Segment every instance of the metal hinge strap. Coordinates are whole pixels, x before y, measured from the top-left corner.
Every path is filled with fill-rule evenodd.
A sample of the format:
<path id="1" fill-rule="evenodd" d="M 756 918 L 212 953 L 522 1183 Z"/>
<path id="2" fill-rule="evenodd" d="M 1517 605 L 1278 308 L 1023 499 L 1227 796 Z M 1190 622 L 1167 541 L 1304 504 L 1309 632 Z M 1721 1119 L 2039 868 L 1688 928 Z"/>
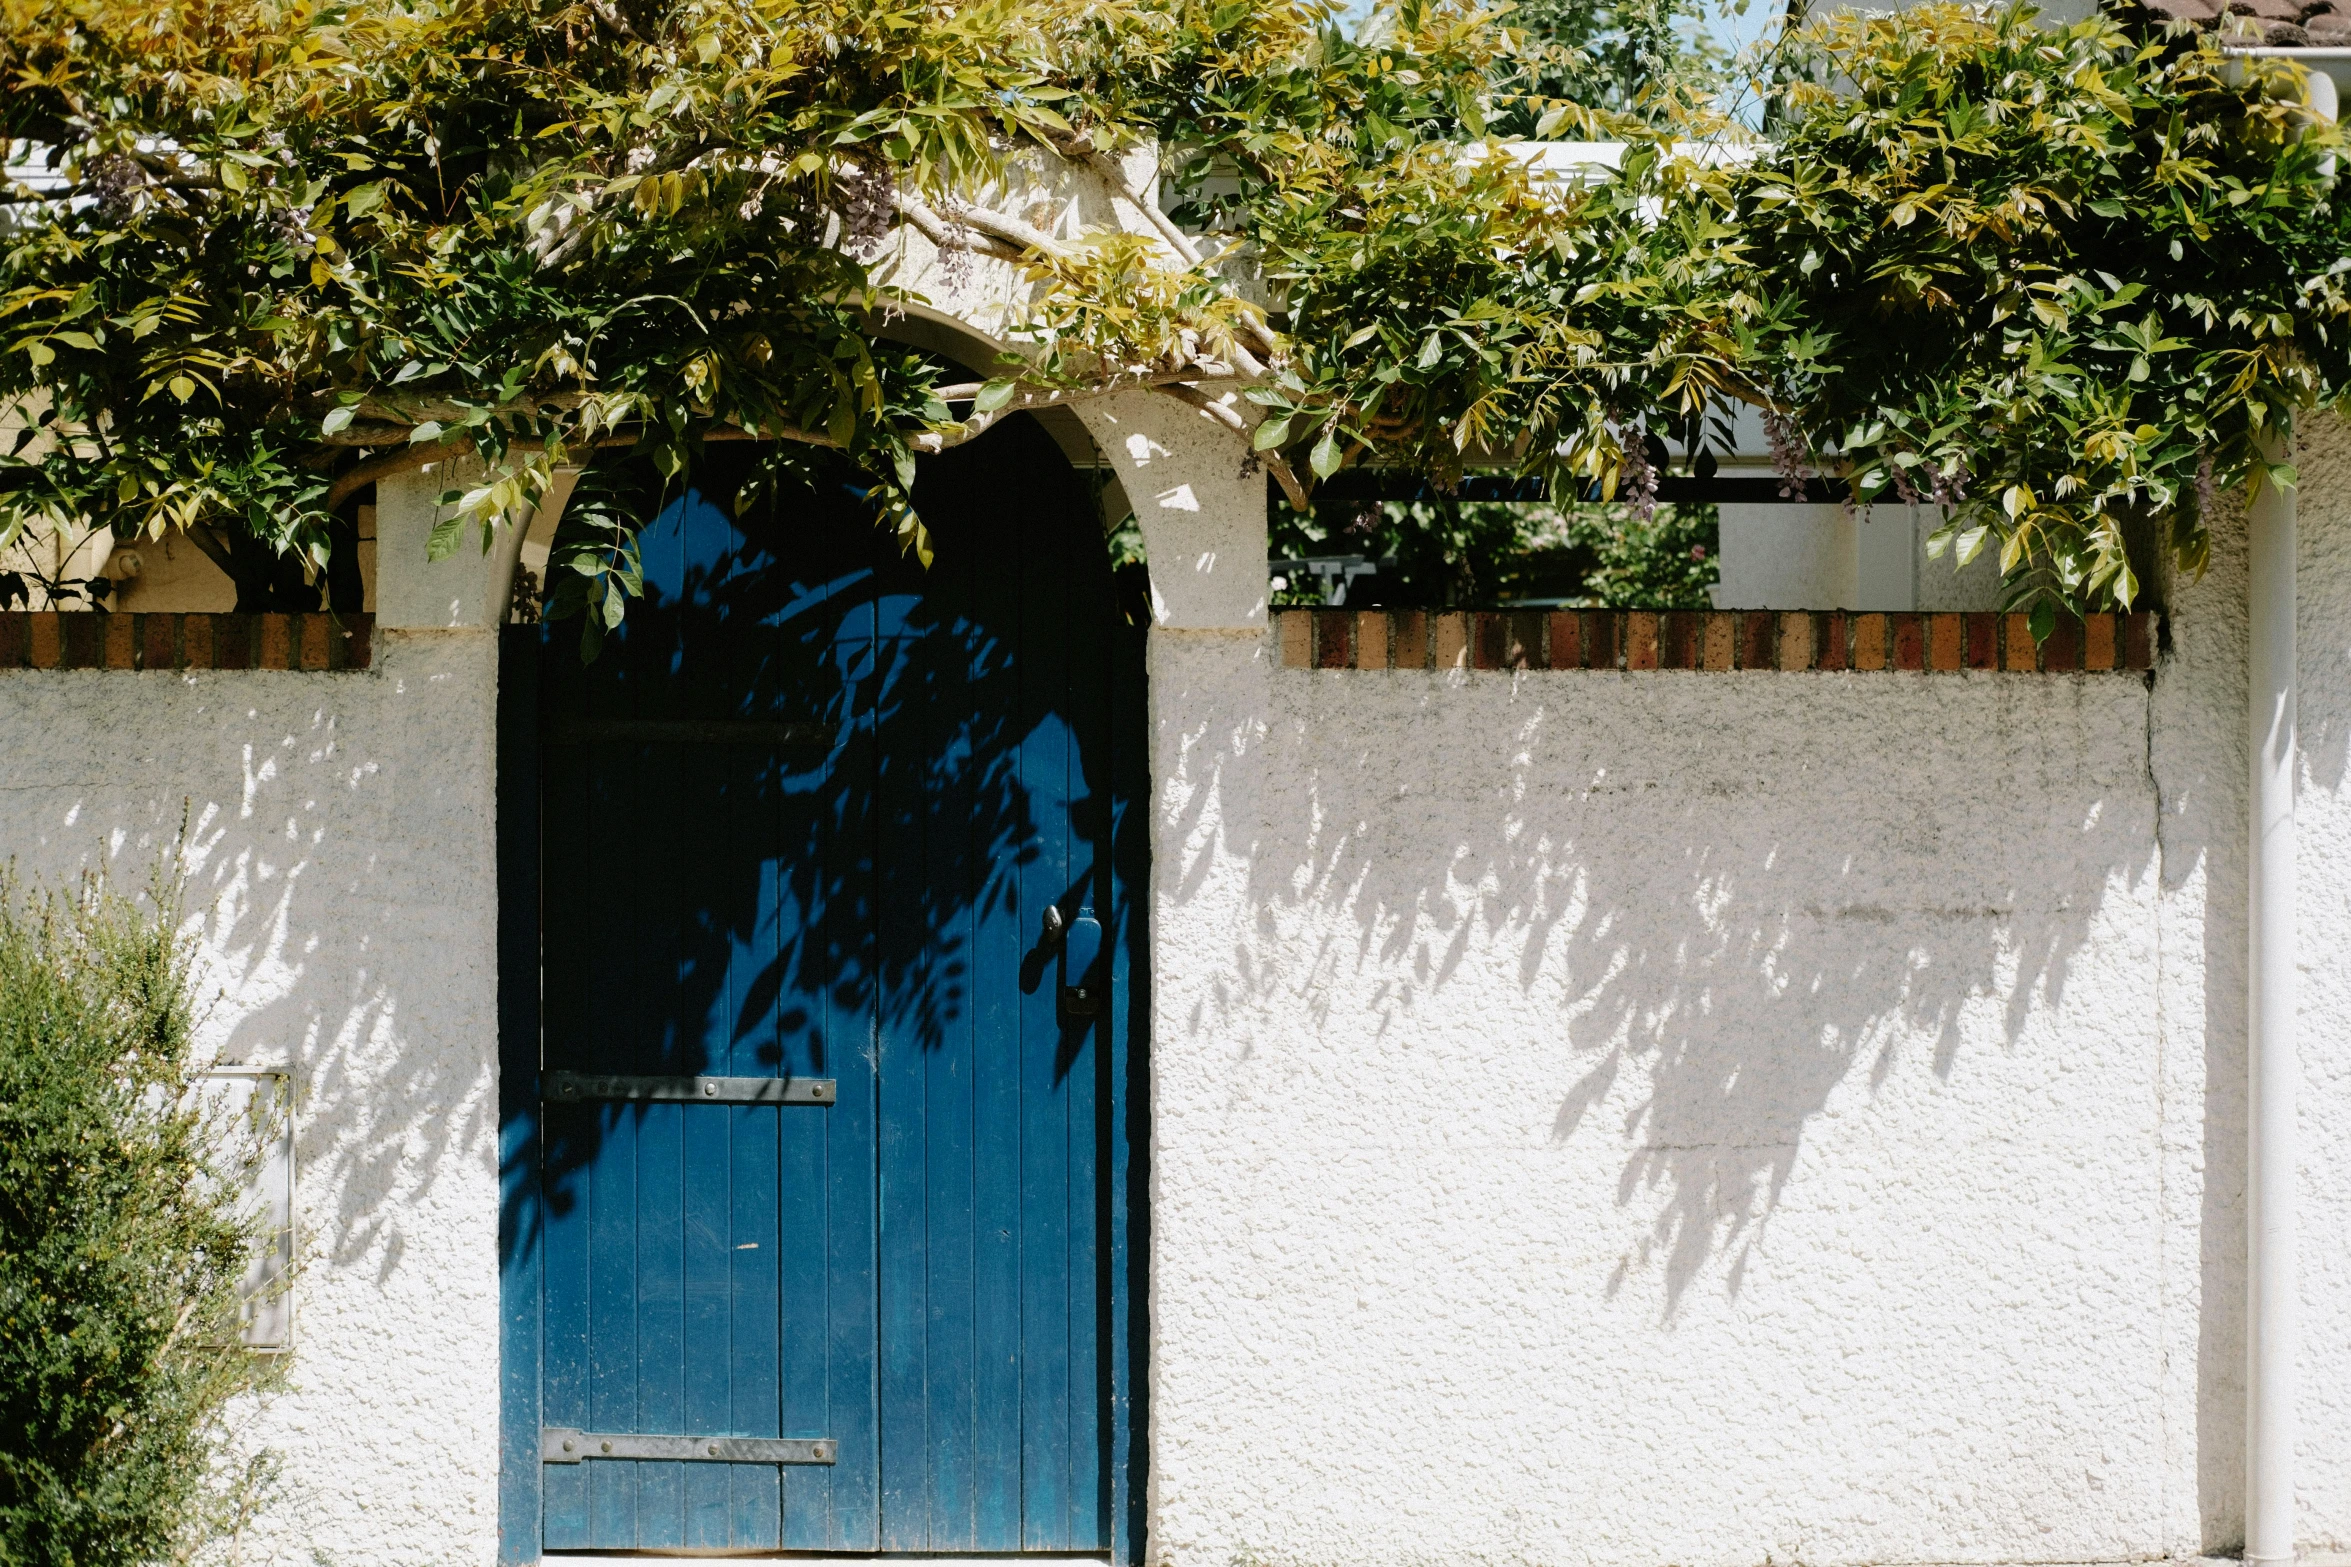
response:
<path id="1" fill-rule="evenodd" d="M 837 1099 L 834 1079 L 706 1076 L 604 1075 L 557 1071 L 545 1075 L 544 1096 L 555 1102 L 620 1101 L 691 1102 L 729 1104 L 797 1104 L 829 1106 Z"/>
<path id="2" fill-rule="evenodd" d="M 542 1460 L 550 1464 L 573 1464 L 589 1460 L 645 1460 L 830 1465 L 836 1461 L 837 1442 L 828 1438 L 773 1439 L 724 1436 L 652 1435 L 586 1432 L 570 1428 L 546 1427 L 542 1429 Z"/>

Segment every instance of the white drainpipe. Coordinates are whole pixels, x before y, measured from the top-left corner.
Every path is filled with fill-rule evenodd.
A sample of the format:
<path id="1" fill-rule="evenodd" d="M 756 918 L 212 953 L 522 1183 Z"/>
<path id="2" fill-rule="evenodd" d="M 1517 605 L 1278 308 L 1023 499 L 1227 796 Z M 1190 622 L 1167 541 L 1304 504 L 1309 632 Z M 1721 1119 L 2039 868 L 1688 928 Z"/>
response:
<path id="1" fill-rule="evenodd" d="M 2298 495 L 2262 480 L 2250 507 L 2248 523 L 2249 755 L 2249 1106 L 2247 1380 L 2247 1503 L 2244 1559 L 2249 1567 L 2289 1567 L 2295 1557 L 2296 1188 L 2297 976 L 2295 787 L 2297 752 L 2296 560 Z M 2308 102 L 2330 120 L 2339 107 L 2335 81 L 2315 69 L 2308 79 Z M 2351 51 L 2246 50 L 2231 53 L 2345 58 Z"/>
<path id="2" fill-rule="evenodd" d="M 2294 1561 L 2295 1319 L 2296 888 L 2294 797 L 2296 746 L 2296 494 L 2263 481 L 2251 505 L 2249 520 L 2249 717 L 2251 858 L 2249 884 L 2249 1110 L 2246 1567 L 2286 1567 Z"/>

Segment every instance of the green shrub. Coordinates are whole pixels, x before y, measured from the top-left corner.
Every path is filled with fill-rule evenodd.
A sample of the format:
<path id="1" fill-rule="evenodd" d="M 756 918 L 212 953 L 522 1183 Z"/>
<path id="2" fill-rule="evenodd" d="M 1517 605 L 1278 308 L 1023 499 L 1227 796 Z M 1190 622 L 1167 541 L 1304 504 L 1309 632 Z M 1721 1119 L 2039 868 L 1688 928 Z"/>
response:
<path id="1" fill-rule="evenodd" d="M 239 1345 L 237 1288 L 253 1242 L 223 1138 L 203 1111 L 190 1071 L 190 1010 L 185 962 L 169 919 L 93 884 L 78 896 L 32 895 L 0 877 L 0 1562 L 15 1567 L 110 1567 L 181 1560 L 235 1519 L 259 1476 L 257 1466 L 232 1464 L 225 1455 L 228 1408 L 269 1366 Z"/>

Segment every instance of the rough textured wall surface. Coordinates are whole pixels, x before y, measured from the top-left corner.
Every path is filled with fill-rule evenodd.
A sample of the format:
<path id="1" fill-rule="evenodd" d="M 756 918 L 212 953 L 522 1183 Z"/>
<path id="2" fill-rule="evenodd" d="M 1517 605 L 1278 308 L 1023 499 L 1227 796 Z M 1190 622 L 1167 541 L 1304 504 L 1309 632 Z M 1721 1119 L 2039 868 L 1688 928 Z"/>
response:
<path id="1" fill-rule="evenodd" d="M 2048 1562 L 2194 1556 L 2242 1539 L 2244 1190 L 2244 582 L 2241 520 L 2224 517 L 2205 578 L 2173 588 L 2172 649 L 2155 678 L 1288 671 L 1265 638 L 1155 631 L 1153 1550 L 1174 1563 Z M 2351 975 L 2351 779 L 2351 438 L 2330 422 L 2303 450 L 2302 1541 L 2324 1551 L 2351 1532 Z"/>
<path id="2" fill-rule="evenodd" d="M 2351 961 L 2351 726 L 2351 430 L 2332 419 L 2317 421 L 2296 456 L 2303 478 L 2298 572 L 2300 715 L 2303 768 L 2297 805 L 2300 980 L 2298 1043 L 2301 1054 L 2299 1262 L 2302 1286 L 2298 1474 L 2303 1507 L 2299 1538 L 2339 1551 L 2351 1550 Z"/>
<path id="3" fill-rule="evenodd" d="M 497 1237 L 492 729 L 496 640 L 488 635 L 387 632 L 371 673 L 206 672 L 197 674 L 11 671 L 0 675 L 0 850 L 26 874 L 54 880 L 100 866 L 125 890 L 140 890 L 186 820 L 187 923 L 197 945 L 204 1042 L 221 1061 L 288 1068 L 297 1093 L 298 1274 L 290 1383 L 247 1426 L 283 1459 L 279 1490 L 243 1546 L 248 1563 L 487 1563 L 495 1550 Z"/>

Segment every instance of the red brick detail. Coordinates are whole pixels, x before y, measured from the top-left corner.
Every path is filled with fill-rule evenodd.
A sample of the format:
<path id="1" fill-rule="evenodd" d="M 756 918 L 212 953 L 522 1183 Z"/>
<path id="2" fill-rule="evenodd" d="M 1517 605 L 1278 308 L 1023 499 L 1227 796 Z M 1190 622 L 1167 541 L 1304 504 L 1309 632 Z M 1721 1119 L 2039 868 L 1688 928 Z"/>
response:
<path id="1" fill-rule="evenodd" d="M 329 640 L 333 630 L 330 618 L 322 613 L 300 616 L 299 655 L 299 667 L 306 671 L 325 671 L 329 666 Z"/>
<path id="2" fill-rule="evenodd" d="M 1813 653 L 1812 618 L 1808 613 L 1781 613 L 1778 617 L 1778 644 L 1779 668 L 1790 671 L 1805 670 L 1813 668 Z"/>
<path id="3" fill-rule="evenodd" d="M 1925 669 L 1925 629 L 1919 614 L 1901 613 L 1889 616 L 1893 645 L 1893 667 L 1905 671 L 1918 671 Z"/>
<path id="4" fill-rule="evenodd" d="M 1848 668 L 1847 617 L 1841 610 L 1816 614 L 1817 629 L 1815 666 L 1824 671 L 1842 671 Z"/>
<path id="5" fill-rule="evenodd" d="M 1581 615 L 1585 668 L 1613 670 L 1622 667 L 1624 648 L 1624 614 L 1613 611 L 1593 611 Z"/>
<path id="6" fill-rule="evenodd" d="M 1931 669 L 1941 672 L 1958 671 L 1962 662 L 1961 618 L 1957 613 L 1941 612 L 1928 616 L 1928 664 Z"/>
<path id="7" fill-rule="evenodd" d="M 1998 616 L 1972 612 L 1963 617 L 1964 667 L 1973 670 L 1996 670 L 1998 666 Z"/>
<path id="8" fill-rule="evenodd" d="M 1521 611 L 1510 614 L 1506 645 L 1511 668 L 1532 670 L 1546 667 L 1544 644 L 1544 615 L 1539 612 Z"/>
<path id="9" fill-rule="evenodd" d="M 211 616 L 215 655 L 214 667 L 222 670 L 253 668 L 257 626 L 252 617 L 233 615 Z"/>
<path id="10" fill-rule="evenodd" d="M 2038 649 L 2031 635 L 2028 616 L 2024 614 L 2008 614 L 2003 617 L 2003 668 L 2012 671 L 2028 671 L 2038 669 Z"/>
<path id="11" fill-rule="evenodd" d="M 1471 616 L 1457 612 L 1446 612 L 1435 617 L 1433 641 L 1435 667 L 1442 671 L 1468 668 L 1470 658 Z"/>
<path id="12" fill-rule="evenodd" d="M 2053 630 L 2043 647 L 2043 668 L 2049 671 L 2074 671 L 2082 668 L 2082 626 L 2070 614 L 2059 613 Z"/>
<path id="13" fill-rule="evenodd" d="M 1733 666 L 1736 637 L 1735 616 L 1724 612 L 1709 612 L 1704 615 L 1703 652 L 1703 668 L 1717 672 L 1730 670 Z"/>
<path id="14" fill-rule="evenodd" d="M 168 617 L 181 621 L 181 632 L 184 666 L 190 669 L 209 669 L 213 667 L 214 623 L 210 615 L 191 614 L 183 617 Z"/>
<path id="15" fill-rule="evenodd" d="M 1625 668 L 1629 670 L 1653 670 L 1659 667 L 1659 617 L 1656 612 L 1632 611 L 1624 615 Z"/>
<path id="16" fill-rule="evenodd" d="M 2121 626 L 2122 668 L 2131 671 L 2144 671 L 2152 668 L 2155 639 L 2154 617 L 2145 611 L 2123 617 Z"/>
<path id="17" fill-rule="evenodd" d="M 59 615 L 62 649 L 61 668 L 100 669 L 104 664 L 104 612 L 68 612 Z"/>
<path id="18" fill-rule="evenodd" d="M 1418 670 L 1427 668 L 1429 653 L 1429 632 L 1428 617 L 1421 611 L 1398 612 L 1391 618 L 1390 641 L 1390 663 L 1392 668 Z"/>
<path id="19" fill-rule="evenodd" d="M 1277 610 L 1274 631 L 1284 667 L 1373 671 L 1428 668 L 1515 671 L 1594 669 L 1722 671 L 1744 669 L 1956 672 L 1960 670 L 2144 671 L 2152 666 L 2158 627 L 2151 613 L 2061 618 L 2047 645 L 2035 646 L 2026 616 L 1947 612 L 1496 611 L 1476 612 Z M 0 614 L 0 667 L 43 667 L 365 669 L 371 664 L 372 618 L 324 615 L 194 616 Z"/>
<path id="20" fill-rule="evenodd" d="M 2111 671 L 2116 665 L 2118 651 L 2116 617 L 2110 613 L 2099 613 L 2084 617 L 2083 666 L 2088 671 Z"/>
<path id="21" fill-rule="evenodd" d="M 1688 611 L 1670 611 L 1660 617 L 1659 668 L 1686 670 L 1698 668 L 1702 653 L 1697 616 Z"/>
<path id="22" fill-rule="evenodd" d="M 1276 630 L 1283 668 L 1306 668 L 1312 666 L 1312 612 L 1300 610 L 1283 610 L 1276 613 Z"/>
<path id="23" fill-rule="evenodd" d="M 1888 667 L 1887 616 L 1881 613 L 1867 613 L 1856 616 L 1854 624 L 1853 668 L 1859 671 L 1881 671 Z"/>
<path id="24" fill-rule="evenodd" d="M 1547 639 L 1547 667 L 1554 669 L 1573 669 L 1582 667 L 1582 641 L 1578 614 L 1571 611 L 1555 611 L 1548 616 Z"/>
<path id="25" fill-rule="evenodd" d="M 372 616 L 316 614 L 254 616 L 92 611 L 0 612 L 0 669 L 19 668 L 169 672 L 180 669 L 296 669 L 315 672 L 369 669 L 372 662 Z"/>

